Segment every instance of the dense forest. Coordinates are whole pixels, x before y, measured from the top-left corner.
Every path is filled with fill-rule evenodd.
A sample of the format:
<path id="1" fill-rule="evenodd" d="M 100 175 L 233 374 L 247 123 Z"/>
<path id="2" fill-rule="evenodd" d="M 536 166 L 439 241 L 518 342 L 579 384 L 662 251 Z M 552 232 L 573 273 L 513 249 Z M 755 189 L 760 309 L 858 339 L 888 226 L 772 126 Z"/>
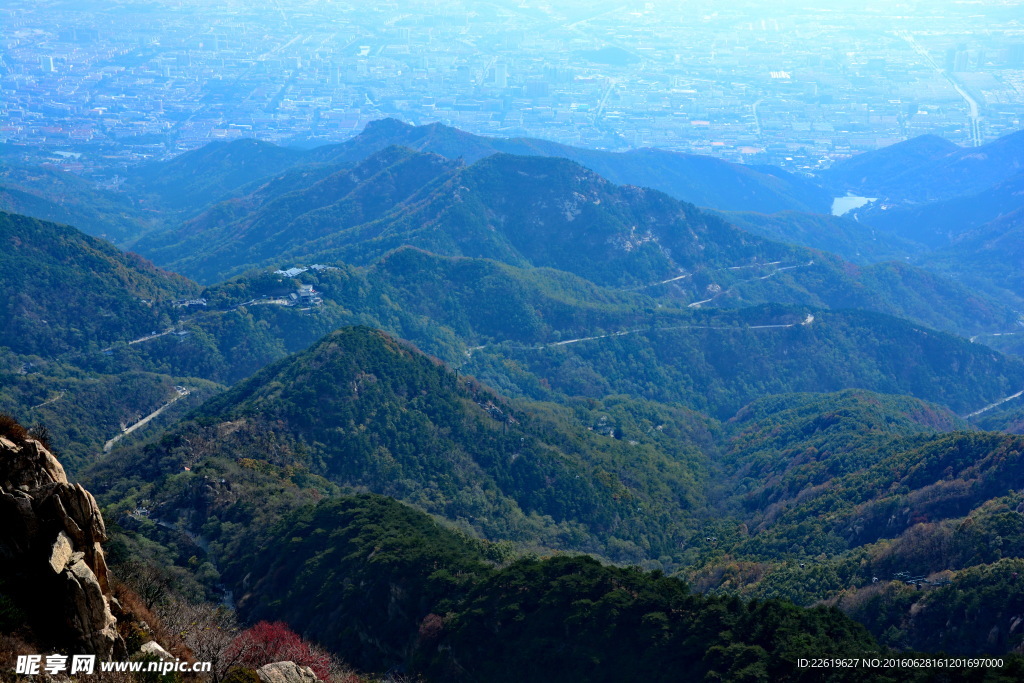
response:
<path id="1" fill-rule="evenodd" d="M 10 295 L 0 307 L 0 412 L 14 448 L 38 438 L 96 496 L 106 521 L 111 582 L 122 597 L 126 643 L 163 638 L 180 653 L 205 653 L 198 632 L 224 634 L 207 652 L 232 683 L 251 682 L 259 657 L 237 656 L 242 646 L 277 633 L 325 680 L 680 680 L 822 680 L 821 672 L 796 666 L 801 657 L 1002 656 L 1001 669 L 853 669 L 828 672 L 827 680 L 1018 680 L 1024 643 L 1024 500 L 1019 295 L 1013 276 L 1016 138 L 992 145 L 985 163 L 938 140 L 922 139 L 837 165 L 817 180 L 649 150 L 623 154 L 589 152 L 531 140 L 492 140 L 447 128 L 382 121 L 346 143 L 301 151 L 248 140 L 220 144 L 129 170 L 118 193 L 66 178 L 42 190 L 24 168 L 0 168 L 0 206 L 36 215 L 0 214 L 0 281 Z M 891 176 L 887 204 L 916 227 L 888 225 L 871 205 L 844 219 L 817 215 L 832 191 L 873 191 Z M 0 644 L 31 641 L 14 575 L 0 573 Z M 967 218 L 964 207 L 980 196 L 1000 213 Z M 969 187 L 941 190 L 924 173 L 950 181 L 971 176 Z"/>

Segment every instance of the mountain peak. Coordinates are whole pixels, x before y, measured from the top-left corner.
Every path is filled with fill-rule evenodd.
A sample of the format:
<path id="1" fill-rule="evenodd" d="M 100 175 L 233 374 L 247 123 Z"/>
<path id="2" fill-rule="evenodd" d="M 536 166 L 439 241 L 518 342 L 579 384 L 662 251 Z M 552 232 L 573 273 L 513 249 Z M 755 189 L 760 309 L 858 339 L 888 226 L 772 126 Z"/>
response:
<path id="1" fill-rule="evenodd" d="M 365 136 L 390 136 L 408 133 L 416 128 L 416 127 L 392 117 L 389 117 L 368 122 L 360 135 Z"/>

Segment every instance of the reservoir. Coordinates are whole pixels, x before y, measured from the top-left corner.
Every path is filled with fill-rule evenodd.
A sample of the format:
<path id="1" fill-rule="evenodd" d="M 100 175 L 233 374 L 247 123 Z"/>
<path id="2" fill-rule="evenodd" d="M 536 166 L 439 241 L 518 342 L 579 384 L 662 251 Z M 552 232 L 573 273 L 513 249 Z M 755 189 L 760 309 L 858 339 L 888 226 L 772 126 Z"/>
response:
<path id="1" fill-rule="evenodd" d="M 831 210 L 832 215 L 837 216 L 841 216 L 853 210 L 875 201 L 878 198 L 871 198 L 849 195 L 846 196 L 834 198 Z"/>

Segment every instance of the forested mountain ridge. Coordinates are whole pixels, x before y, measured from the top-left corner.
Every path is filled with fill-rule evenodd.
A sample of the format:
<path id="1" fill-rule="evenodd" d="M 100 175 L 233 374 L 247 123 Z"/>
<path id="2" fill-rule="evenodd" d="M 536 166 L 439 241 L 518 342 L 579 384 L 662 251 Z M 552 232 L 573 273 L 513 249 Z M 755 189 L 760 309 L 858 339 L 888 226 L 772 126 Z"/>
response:
<path id="1" fill-rule="evenodd" d="M 174 263 L 177 270 L 207 282 L 217 281 L 242 270 L 238 267 L 282 259 L 297 247 L 366 223 L 372 223 L 391 213 L 403 213 L 418 194 L 429 192 L 438 179 L 449 175 L 458 166 L 435 155 L 421 155 L 402 148 L 388 148 L 352 166 L 333 166 L 290 172 L 259 185 L 251 194 L 219 204 L 174 230 L 146 235 L 134 246 L 141 252 L 149 254 L 162 263 Z"/>
<path id="2" fill-rule="evenodd" d="M 605 392 L 676 402 L 725 417 L 749 401 L 772 392 L 831 391 L 852 387 L 912 394 L 969 413 L 1020 389 L 1019 368 L 985 350 L 884 316 L 793 307 L 726 310 L 689 307 L 673 298 L 656 298 L 659 288 L 620 289 L 603 287 L 559 269 L 511 266 L 492 260 L 440 255 L 409 247 L 398 248 L 365 268 L 342 266 L 303 272 L 297 278 L 257 271 L 201 291 L 205 305 L 171 308 L 167 299 L 143 299 L 152 287 L 165 286 L 196 296 L 196 285 L 153 268 L 70 229 L 12 216 L 8 224 L 31 226 L 41 245 L 28 262 L 5 270 L 10 288 L 29 298 L 46 324 L 22 323 L 60 344 L 44 349 L 49 358 L 68 365 L 51 365 L 41 374 L 23 374 L 41 359 L 11 357 L 2 404 L 25 420 L 65 416 L 65 406 L 100 408 L 89 396 L 101 387 L 135 387 L 145 414 L 161 406 L 160 395 L 144 387 L 165 386 L 163 402 L 173 399 L 168 376 L 233 382 L 345 325 L 368 324 L 385 329 L 477 375 L 506 394 L 550 401 L 573 395 L 599 397 Z M 738 306 L 745 300 L 799 298 L 789 274 L 765 265 L 707 275 L 745 278 L 712 299 Z M 100 317 L 114 327 L 104 339 L 81 338 L 81 309 L 104 310 L 105 304 L 79 302 L 40 285 L 48 274 L 83 283 L 73 296 L 95 296 L 102 291 L 143 317 Z M 838 305 L 870 304 L 862 297 L 879 288 L 855 288 L 855 282 L 912 282 L 919 272 L 899 266 L 878 266 L 851 271 L 852 278 L 817 288 Z M 61 431 L 54 437 L 78 458 L 90 443 L 104 443 L 103 430 L 134 420 L 120 408 L 97 419 L 77 436 Z M 324 302 L 320 306 L 286 306 L 301 282 L 312 284 Z M 914 308 L 936 284 L 926 277 L 902 306 Z M 438 158 L 394 150 L 400 164 L 426 162 L 429 169 Z M 89 250 L 98 250 L 122 265 L 93 267 Z M 106 376 L 71 378 L 71 366 Z M 985 309 L 967 297 L 959 304 L 977 314 Z M 79 403 L 60 402 L 70 393 L 85 392 Z M 959 299 L 954 287 L 938 301 Z M 638 353 L 643 362 L 622 362 Z M 140 381 L 140 373 L 163 375 Z M 618 213 L 612 225 L 625 225 Z M 573 258 L 568 243 L 563 258 Z"/>
<path id="3" fill-rule="evenodd" d="M 521 267 L 547 267 L 568 271 L 603 286 L 642 290 L 653 296 L 680 298 L 695 305 L 730 306 L 768 302 L 879 310 L 963 334 L 1007 329 L 1017 317 L 1013 312 L 951 282 L 906 265 L 882 264 L 858 268 L 827 254 L 770 241 L 741 231 L 718 218 L 652 190 L 617 186 L 569 161 L 497 154 L 464 168 L 436 157 L 390 147 L 352 168 L 310 170 L 303 181 L 294 170 L 255 189 L 251 195 L 218 205 L 177 230 L 152 233 L 136 246 L 161 263 L 204 281 L 242 272 L 253 265 L 342 262 L 367 266 L 394 249 L 410 245 L 441 255 L 490 258 Z"/>
<path id="4" fill-rule="evenodd" d="M 1020 239 L 1017 228 L 1024 208 L 1024 132 L 1015 132 L 976 148 L 961 148 L 933 136 L 925 136 L 839 162 L 819 175 L 820 180 L 836 190 L 878 199 L 847 214 L 862 225 L 861 233 L 879 234 L 883 242 L 913 264 L 957 281 L 969 288 L 1019 310 L 1024 293 L 1016 277 Z M 791 229 L 785 222 L 775 230 Z"/>
<path id="5" fill-rule="evenodd" d="M 836 611 L 821 608 L 800 611 L 774 601 L 748 606 L 734 600 L 693 595 L 682 582 L 654 573 L 604 566 L 585 556 L 520 561 L 499 569 L 489 565 L 478 548 L 432 524 L 422 515 L 377 497 L 340 498 L 292 513 L 266 535 L 266 552 L 251 553 L 229 573 L 251 575 L 242 609 L 254 618 L 282 616 L 359 664 L 378 670 L 396 661 L 431 680 L 568 680 L 613 681 L 640 675 L 646 680 L 679 680 L 680 676 L 733 679 L 769 673 L 776 680 L 800 676 L 792 666 L 796 653 L 827 646 L 832 653 L 874 651 L 870 637 Z M 308 579 L 300 584 L 279 580 L 300 571 Z M 764 621 L 783 626 L 763 629 Z"/>
<path id="6" fill-rule="evenodd" d="M 149 164 L 130 171 L 128 183 L 139 193 L 161 196 L 179 183 L 195 188 L 180 196 L 195 201 L 220 200 L 260 177 L 276 174 L 298 164 L 354 164 L 391 146 L 401 146 L 471 163 L 497 153 L 570 159 L 617 183 L 651 187 L 688 202 L 713 208 L 770 212 L 781 210 L 826 211 L 830 200 L 825 193 L 809 181 L 779 169 L 734 164 L 711 157 L 650 149 L 619 153 L 582 149 L 538 139 L 510 139 L 479 136 L 437 123 L 415 127 L 392 118 L 369 122 L 361 133 L 346 142 L 297 151 L 249 140 L 212 144 L 171 161 Z"/>
<path id="7" fill-rule="evenodd" d="M 763 240 L 746 240 L 739 231 L 663 195 L 634 188 L 619 188 L 574 163 L 557 159 L 496 155 L 462 169 L 448 164 L 437 157 L 388 148 L 362 162 L 351 172 L 343 170 L 296 194 L 289 194 L 260 207 L 257 218 L 244 217 L 219 228 L 204 219 L 166 236 L 155 235 L 137 247 L 200 279 L 227 275 L 254 264 L 231 250 L 226 239 L 222 248 L 192 259 L 209 264 L 201 269 L 175 260 L 195 252 L 195 246 L 204 239 L 218 243 L 218 231 L 236 237 L 265 222 L 279 227 L 260 262 L 281 258 L 335 260 L 364 265 L 399 246 L 409 244 L 443 254 L 495 258 L 518 265 L 554 266 L 589 277 L 603 285 L 623 278 L 615 264 L 604 269 L 609 275 L 588 273 L 582 259 L 570 260 L 566 251 L 573 246 L 587 250 L 595 269 L 601 257 L 623 258 L 623 251 L 631 263 L 642 264 L 646 258 L 655 262 L 622 284 L 640 285 L 676 275 L 696 255 L 689 243 L 700 240 L 698 235 L 711 231 L 708 248 L 734 250 L 733 261 L 744 262 L 757 255 L 749 249 L 757 244 L 769 259 L 789 254 L 789 249 L 760 245 Z M 157 239 L 171 244 L 181 234 L 170 254 L 148 247 Z M 362 207 L 370 200 L 387 206 L 367 215 Z M 380 183 L 409 188 L 398 194 L 381 191 Z M 402 201 L 413 190 L 420 190 L 411 202 Z M 722 259 L 716 254 L 704 257 L 710 264 Z M 439 185 L 436 170 L 447 173 Z M 669 225 L 682 234 L 669 237 Z M 259 242 L 268 238 L 257 233 L 252 242 Z"/>
<path id="8" fill-rule="evenodd" d="M 453 158 L 464 158 L 470 163 L 496 153 L 564 158 L 578 163 L 615 183 L 654 188 L 685 202 L 712 208 L 772 212 L 781 210 L 826 211 L 829 202 L 828 197 L 808 180 L 773 167 L 760 167 L 735 164 L 706 156 L 686 154 L 657 149 L 640 149 L 617 153 L 572 147 L 543 140 L 524 138 L 494 138 L 475 135 L 438 123 L 412 127 L 392 118 L 369 123 L 363 133 L 348 142 L 313 150 L 319 157 L 338 159 L 362 158 L 374 151 L 390 145 L 400 145 Z"/>
<path id="9" fill-rule="evenodd" d="M 938 135 L 923 135 L 876 150 L 863 153 L 834 164 L 820 175 L 823 181 L 839 192 L 852 192 L 875 196 L 882 196 L 890 192 L 894 181 L 921 168 L 937 163 L 962 149 L 954 143 Z"/>
<path id="10" fill-rule="evenodd" d="M 569 395 L 600 396 L 618 392 L 657 401 L 678 402 L 724 419 L 758 396 L 799 391 L 829 392 L 849 388 L 862 388 L 885 393 L 908 394 L 943 405 L 965 415 L 1024 388 L 1020 360 L 1004 357 L 984 347 L 887 316 L 859 311 L 825 311 L 766 306 L 716 314 L 713 318 L 652 327 L 539 348 L 513 344 L 499 344 L 475 351 L 465 369 L 511 394 L 537 395 L 533 377 L 543 377 L 546 387 Z M 978 390 L 989 392 L 981 400 Z"/>
<path id="11" fill-rule="evenodd" d="M 132 168 L 127 175 L 126 190 L 136 195 L 136 201 L 151 208 L 185 212 L 186 216 L 198 208 L 230 196 L 238 188 L 265 177 L 276 174 L 301 161 L 304 155 L 299 151 L 251 139 L 245 139 L 227 143 L 215 142 L 193 151 L 187 152 L 166 162 L 155 162 Z"/>
<path id="12" fill-rule="evenodd" d="M 988 224 L 997 223 L 1007 215 L 1024 209 L 1024 171 L 1001 181 L 976 193 L 928 203 L 905 206 L 888 206 L 883 210 L 869 209 L 859 212 L 860 219 L 878 230 L 936 249 L 940 249 L 962 241 L 966 237 L 978 233 L 993 233 L 993 228 Z M 958 245 L 962 250 L 964 245 Z"/>
<path id="13" fill-rule="evenodd" d="M 573 159 L 615 182 L 659 189 L 688 202 L 729 211 L 760 211 L 765 217 L 737 216 L 736 222 L 762 236 L 838 252 L 856 262 L 867 263 L 886 258 L 916 257 L 940 235 L 959 235 L 983 222 L 993 240 L 1003 228 L 1002 216 L 1019 205 L 1010 186 L 1000 195 L 995 185 L 1008 183 L 1021 166 L 1019 135 L 1005 136 L 974 153 L 929 135 L 839 163 L 818 177 L 829 191 L 814 187 L 812 181 L 769 168 L 730 165 L 713 159 L 652 150 L 615 153 L 576 149 L 538 140 L 507 140 L 476 136 L 438 124 L 412 126 L 390 119 L 370 123 L 364 132 L 344 143 L 307 150 L 288 149 L 252 140 L 214 144 L 169 161 L 152 163 L 128 171 L 126 180 L 114 190 L 92 188 L 87 180 L 44 168 L 8 167 L 8 189 L 0 207 L 52 220 L 70 222 L 92 234 L 102 235 L 131 248 L 144 235 L 164 233 L 152 246 L 165 249 L 181 240 L 167 241 L 166 232 L 206 211 L 206 219 L 220 225 L 254 212 L 253 198 L 270 187 L 298 189 L 297 180 L 338 172 L 396 144 L 470 163 L 498 153 Z M 958 257 L 972 255 L 976 245 L 966 242 L 955 249 L 951 268 L 944 256 L 914 261 L 935 272 L 971 276 L 963 281 L 1013 307 L 1019 304 L 1020 292 L 1011 293 Z M 849 190 L 883 199 L 852 214 L 865 225 L 857 230 L 853 221 L 788 213 L 793 211 L 827 213 L 831 195 Z M 900 176 L 909 182 L 934 186 L 907 190 L 914 206 L 894 206 L 887 194 L 870 183 L 888 182 L 893 198 L 901 192 Z M 258 247 L 243 263 L 252 266 L 272 256 Z M 218 269 L 199 278 L 209 283 L 222 278 L 230 271 Z M 940 315 L 916 319 L 941 328 Z M 981 330 L 959 325 L 956 331 L 971 335 Z M 884 311 L 907 316 L 910 306 Z M 969 209 L 998 202 L 1000 215 L 991 208 Z M 921 203 L 949 199 L 949 207 Z M 165 266 L 162 255 L 149 254 Z M 300 256 L 301 250 L 281 256 Z"/>
<path id="14" fill-rule="evenodd" d="M 719 489 L 734 519 L 731 524 L 709 525 L 702 551 L 705 567 L 688 575 L 701 589 L 763 597 L 785 597 L 807 605 L 826 598 L 862 620 L 885 644 L 963 654 L 1013 650 L 1021 638 L 1006 626 L 1021 612 L 1017 602 L 991 603 L 1021 551 L 1022 523 L 1017 471 L 1023 446 L 1019 436 L 964 431 L 963 422 L 937 408 L 895 397 L 845 391 L 833 396 L 799 395 L 773 397 L 753 403 L 727 423 Z M 1017 601 L 1017 589 L 1011 584 L 1012 601 Z M 937 625 L 939 615 L 953 622 Z"/>
<path id="15" fill-rule="evenodd" d="M 20 353 L 49 354 L 88 347 L 98 350 L 103 345 L 120 340 L 127 340 L 164 327 L 174 314 L 170 304 L 175 299 L 197 294 L 200 288 L 184 277 L 159 269 L 138 255 L 122 252 L 104 241 L 87 236 L 74 228 L 0 212 L 0 284 L 8 294 L 0 310 L 0 344 Z"/>
<path id="16" fill-rule="evenodd" d="M 756 210 L 774 215 L 737 217 L 737 222 L 763 236 L 839 252 L 860 263 L 895 257 L 917 257 L 924 247 L 871 225 L 872 217 L 884 222 L 890 214 L 865 207 L 855 213 L 867 225 L 855 229 L 855 221 L 778 212 L 811 210 L 826 213 L 830 192 L 824 192 L 813 208 L 801 202 L 771 206 L 746 206 L 739 200 L 749 192 L 731 181 L 724 183 L 711 169 L 683 173 L 685 187 L 709 183 L 732 187 L 733 199 L 720 204 L 684 195 L 656 181 L 666 170 L 646 157 L 641 163 L 622 161 L 631 155 L 682 156 L 648 149 L 626 154 L 574 150 L 542 141 L 483 138 L 440 125 L 410 126 L 391 119 L 369 124 L 363 133 L 344 143 L 304 151 L 283 148 L 251 140 L 214 144 L 172 160 L 132 169 L 118 190 L 89 191 L 87 181 L 43 169 L 19 171 L 18 189 L 9 193 L 9 207 L 52 219 L 71 220 L 93 234 L 103 233 L 125 247 L 143 238 L 141 250 L 165 266 L 175 245 L 179 246 L 177 258 L 191 258 L 200 242 L 185 245 L 177 235 L 183 222 L 218 227 L 248 217 L 287 188 L 299 190 L 328 175 L 339 173 L 396 144 L 471 162 L 501 153 L 571 158 L 617 182 L 660 188 L 680 198 L 727 210 Z M 828 185 L 828 174 L 850 164 L 873 177 L 892 177 L 896 170 L 923 177 L 935 174 L 915 172 L 916 164 L 933 164 L 948 157 L 979 171 L 969 173 L 972 179 L 1006 180 L 1018 157 L 1014 135 L 987 145 L 976 158 L 935 138 L 912 141 L 843 162 L 821 176 Z M 911 306 L 899 301 L 924 280 L 917 275 L 897 293 L 868 294 L 867 300 L 887 300 L 885 308 L 869 307 L 968 335 L 1009 329 L 1005 314 L 979 324 L 945 324 L 938 310 L 915 316 L 915 307 L 928 306 L 928 292 Z M 943 303 L 952 304 L 974 297 L 963 309 L 978 309 L 977 300 L 992 295 L 1011 307 L 1019 304 L 1019 293 L 1009 293 L 971 264 L 956 263 L 950 268 L 942 257 L 917 261 L 935 272 L 970 276 L 962 281 L 980 291 L 964 291 Z M 285 260 L 317 256 L 304 246 L 280 253 L 280 241 L 255 245 L 236 267 L 269 263 L 276 254 Z M 810 187 L 810 180 L 759 167 L 765 185 L 785 179 L 795 196 Z M 819 294 L 797 299 L 776 294 L 752 300 L 758 302 L 777 300 L 814 305 L 837 306 Z M 216 267 L 211 271 L 186 273 L 210 283 L 242 270 Z M 56 198 L 50 186 L 56 182 L 68 187 L 61 195 L 77 197 L 71 202 Z M 936 211 L 944 223 L 951 223 L 963 210 Z M 263 217 L 273 225 L 289 213 L 280 209 Z M 938 230 L 927 221 L 914 221 L 927 237 Z M 954 252 L 953 262 L 972 253 L 966 242 Z M 323 214 L 313 234 L 324 232 L 329 211 Z M 332 219 L 353 220 L 342 205 Z M 301 232 L 308 228 L 308 217 L 288 229 Z M 729 173 L 752 173 L 753 168 L 736 166 Z M 962 226 L 949 224 L 944 232 L 961 231 Z M 715 160 L 693 157 L 698 166 Z M 351 258 L 352 253 L 334 253 L 334 257 Z M 221 235 L 220 241 L 230 243 L 230 233 Z M 728 289 L 728 282 L 712 281 L 716 285 Z M 194 223 L 196 214 L 204 214 L 204 220 Z M 622 163 L 598 162 L 606 157 Z M 707 298 L 695 292 L 692 301 Z M 989 191 L 984 184 L 972 191 Z M 986 225 L 1001 229 L 998 221 Z M 323 245 L 329 251 L 337 245 Z"/>
<path id="17" fill-rule="evenodd" d="M 28 215 L 41 220 L 73 225 L 88 234 L 122 244 L 160 224 L 154 214 L 134 206 L 130 198 L 121 193 L 100 188 L 87 179 L 43 165 L 34 166 L 23 163 L 0 162 L 0 211 Z"/>
<path id="18" fill-rule="evenodd" d="M 90 237 L 72 227 L 0 212 L 0 286 L 6 294 L 0 305 L 0 411 L 16 415 L 30 425 L 47 424 L 50 438 L 72 471 L 95 457 L 105 443 L 133 423 L 171 401 L 182 398 L 179 408 L 207 397 L 215 389 L 211 383 L 197 378 L 187 381 L 169 368 L 144 363 L 131 367 L 113 363 L 113 347 L 133 348 L 131 344 L 158 334 L 180 339 L 167 333 L 184 318 L 183 309 L 174 307 L 174 301 L 198 296 L 200 287 L 185 277 L 160 269 L 136 254 L 122 252 L 106 241 Z M 184 398 L 175 387 L 188 383 L 191 393 Z"/>
<path id="19" fill-rule="evenodd" d="M 155 230 L 138 243 L 205 274 L 205 288 L 62 227 L 5 216 L 41 244 L 5 284 L 39 304 L 24 320 L 54 322 L 47 337 L 27 337 L 0 354 L 0 403 L 44 424 L 68 418 L 50 434 L 70 447 L 69 465 L 87 475 L 118 528 L 119 560 L 142 562 L 186 592 L 220 602 L 231 590 L 244 620 L 287 618 L 295 628 L 376 671 L 398 664 L 431 680 L 499 679 L 508 672 L 619 678 L 640 667 L 654 680 L 686 651 L 689 673 L 729 679 L 795 676 L 791 658 L 834 637 L 851 656 L 906 649 L 1001 655 L 1020 647 L 1024 603 L 1014 577 L 1024 556 L 1019 437 L 973 430 L 978 410 L 1014 425 L 1014 398 L 1024 387 L 1023 362 L 921 323 L 975 337 L 1015 330 L 1017 316 L 964 286 L 901 263 L 853 265 L 824 252 L 769 241 L 655 190 L 617 185 L 571 160 L 500 153 L 444 127 L 425 130 L 385 122 L 359 145 L 405 136 L 413 147 L 478 145 L 479 159 L 460 160 L 390 144 L 358 158 L 358 145 L 298 153 L 260 144 L 218 146 L 149 175 L 145 205 L 165 206 L 181 183 L 179 217 L 196 210 L 178 231 Z M 678 580 L 574 557 L 530 558 L 578 552 L 681 574 L 709 596 L 692 595 Z M 836 241 L 851 249 L 871 231 L 862 224 L 800 217 L 804 230 L 837 228 Z M 856 616 L 882 645 L 835 612 L 736 598 L 786 598 L 806 606 L 825 600 Z M 84 330 L 74 311 L 96 305 L 113 327 Z M 77 284 L 62 301 L 45 297 L 57 287 L 37 270 Z M 745 217 L 769 233 L 785 233 L 784 217 Z M 155 422 L 118 441 L 124 429 L 149 414 Z M 172 300 L 199 296 L 205 304 L 174 307 Z M 919 151 L 922 158 L 941 154 L 941 143 Z M 558 642 L 562 660 L 543 654 Z"/>
<path id="20" fill-rule="evenodd" d="M 726 221 L 741 229 L 774 241 L 803 246 L 835 254 L 850 262 L 863 266 L 886 261 L 899 260 L 926 250 L 924 246 L 885 230 L 880 230 L 849 217 L 786 211 L 768 214 L 755 212 L 724 211 L 719 213 Z"/>
<path id="21" fill-rule="evenodd" d="M 895 440 L 883 450 L 890 455 L 860 470 L 813 488 L 786 503 L 771 505 L 758 525 L 750 524 L 751 535 L 730 546 L 732 555 L 715 561 L 697 582 L 705 587 L 727 587 L 750 595 L 786 597 L 808 605 L 826 596 L 849 610 L 887 644 L 964 654 L 1013 650 L 1021 644 L 1021 635 L 1007 628 L 1020 613 L 1019 585 L 1009 580 L 1010 568 L 1018 568 L 1021 549 L 1019 483 L 1016 471 L 1022 445 L 1018 436 L 954 433 L 948 435 Z M 931 604 L 931 613 L 918 616 L 916 610 Z M 942 613 L 945 628 L 932 621 Z"/>
<path id="22" fill-rule="evenodd" d="M 509 404 L 481 386 L 468 386 L 456 403 L 445 404 L 443 386 L 454 374 L 427 359 L 406 363 L 416 355 L 371 331 L 355 329 L 331 337 L 305 354 L 271 368 L 208 403 L 168 435 L 150 445 L 122 452 L 93 473 L 106 500 L 112 495 L 122 511 L 143 496 L 164 518 L 179 519 L 190 531 L 216 539 L 216 562 L 234 562 L 245 545 L 240 535 L 255 519 L 274 520 L 282 502 L 249 511 L 251 471 L 283 484 L 277 499 L 294 485 L 331 491 L 316 483 L 318 473 L 340 483 L 409 489 L 416 504 L 432 509 L 431 490 L 447 501 L 444 511 L 495 540 L 529 538 L 567 547 L 593 542 L 558 515 L 570 510 L 583 511 L 590 522 L 602 519 L 602 486 L 622 497 L 620 532 L 633 528 L 638 535 L 615 540 L 601 552 L 636 558 L 657 551 L 663 532 L 659 503 L 679 498 L 651 497 L 635 485 L 665 480 L 669 461 L 681 467 L 674 495 L 706 488 L 710 470 L 723 479 L 715 494 L 727 507 L 692 497 L 677 509 L 696 523 L 679 538 L 689 562 L 704 561 L 709 576 L 695 576 L 701 588 L 736 588 L 808 602 L 837 595 L 841 589 L 870 587 L 872 573 L 886 577 L 917 563 L 952 571 L 966 566 L 920 555 L 905 539 L 924 520 L 944 523 L 1014 489 L 1017 445 L 1000 435 L 953 432 L 965 423 L 941 408 L 910 399 L 859 392 L 773 397 L 751 404 L 722 428 L 685 418 L 673 425 L 650 407 L 626 408 L 648 416 L 635 425 L 618 412 L 610 423 L 592 421 L 593 437 L 580 436 L 579 420 L 603 412 L 580 404 L 574 417 L 548 407 Z M 523 538 L 513 516 L 481 515 L 480 501 L 458 495 L 459 469 L 448 471 L 446 461 L 464 468 L 461 452 L 472 453 L 504 493 L 523 485 L 533 503 L 542 501 L 547 487 L 558 490 L 559 512 L 547 507 L 557 528 L 535 519 Z M 498 424 L 516 439 L 539 439 L 571 457 L 547 472 L 541 489 L 489 456 L 491 440 L 472 427 L 474 414 L 497 435 Z M 341 637 L 317 604 L 296 598 L 288 618 L 351 653 L 356 632 Z M 752 584 L 721 581 L 738 559 L 760 567 Z M 267 601 L 270 582 L 247 598 L 261 618 L 285 615 Z M 521 468 L 542 453 L 520 440 L 512 464 Z M 642 506 L 643 523 L 628 519 L 632 505 Z M 914 646 L 933 651 L 936 643 L 919 637 Z M 673 455 L 667 444 L 690 443 L 689 449 Z M 304 534 L 285 533 L 295 551 Z M 443 459 L 429 456 L 439 435 Z M 961 562 L 986 560 L 965 550 Z M 573 475 L 592 481 L 577 491 Z M 905 548 L 897 558 L 886 553 L 886 547 Z M 308 582 L 300 592 L 327 589 Z M 451 596 L 454 586 L 433 589 Z M 463 444 L 453 453 L 447 440 Z M 388 476 L 373 478 L 382 465 Z M 263 551 L 261 562 L 275 562 Z"/>
<path id="23" fill-rule="evenodd" d="M 265 459 L 275 466 L 300 465 L 341 485 L 364 488 L 414 503 L 431 512 L 474 528 L 491 538 L 584 550 L 633 561 L 649 556 L 671 556 L 686 531 L 680 512 L 698 507 L 707 467 L 693 445 L 663 451 L 652 434 L 629 443 L 584 428 L 577 418 L 551 406 L 513 405 L 476 382 L 370 328 L 345 328 L 330 335 L 305 352 L 276 363 L 206 404 L 161 443 L 123 463 L 127 471 L 142 471 L 147 479 L 196 465 L 204 452 L 220 457 Z M 275 443 L 278 456 L 270 457 L 252 444 Z M 193 455 L 185 456 L 180 446 L 187 441 Z"/>
<path id="24" fill-rule="evenodd" d="M 1013 302 L 1024 301 L 1024 283 L 1019 266 L 1024 256 L 1024 202 L 1019 207 L 1000 215 L 987 223 L 955 237 L 951 244 L 921 257 L 920 261 L 930 269 L 956 279 L 998 300 Z M 1008 328 L 1003 332 L 1013 332 L 1015 328 Z"/>

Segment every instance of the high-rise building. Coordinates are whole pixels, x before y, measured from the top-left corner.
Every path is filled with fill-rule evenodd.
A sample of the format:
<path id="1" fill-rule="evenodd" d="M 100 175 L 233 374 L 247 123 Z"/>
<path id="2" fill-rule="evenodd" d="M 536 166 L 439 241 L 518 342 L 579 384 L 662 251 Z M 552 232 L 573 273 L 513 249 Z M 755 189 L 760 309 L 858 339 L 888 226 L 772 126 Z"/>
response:
<path id="1" fill-rule="evenodd" d="M 546 97 L 550 94 L 550 87 L 547 81 L 540 80 L 531 80 L 526 82 L 525 87 L 525 96 L 532 99 Z"/>
<path id="2" fill-rule="evenodd" d="M 955 55 L 953 69 L 954 72 L 966 72 L 968 69 L 968 65 L 969 53 L 965 50 L 958 50 Z"/>

